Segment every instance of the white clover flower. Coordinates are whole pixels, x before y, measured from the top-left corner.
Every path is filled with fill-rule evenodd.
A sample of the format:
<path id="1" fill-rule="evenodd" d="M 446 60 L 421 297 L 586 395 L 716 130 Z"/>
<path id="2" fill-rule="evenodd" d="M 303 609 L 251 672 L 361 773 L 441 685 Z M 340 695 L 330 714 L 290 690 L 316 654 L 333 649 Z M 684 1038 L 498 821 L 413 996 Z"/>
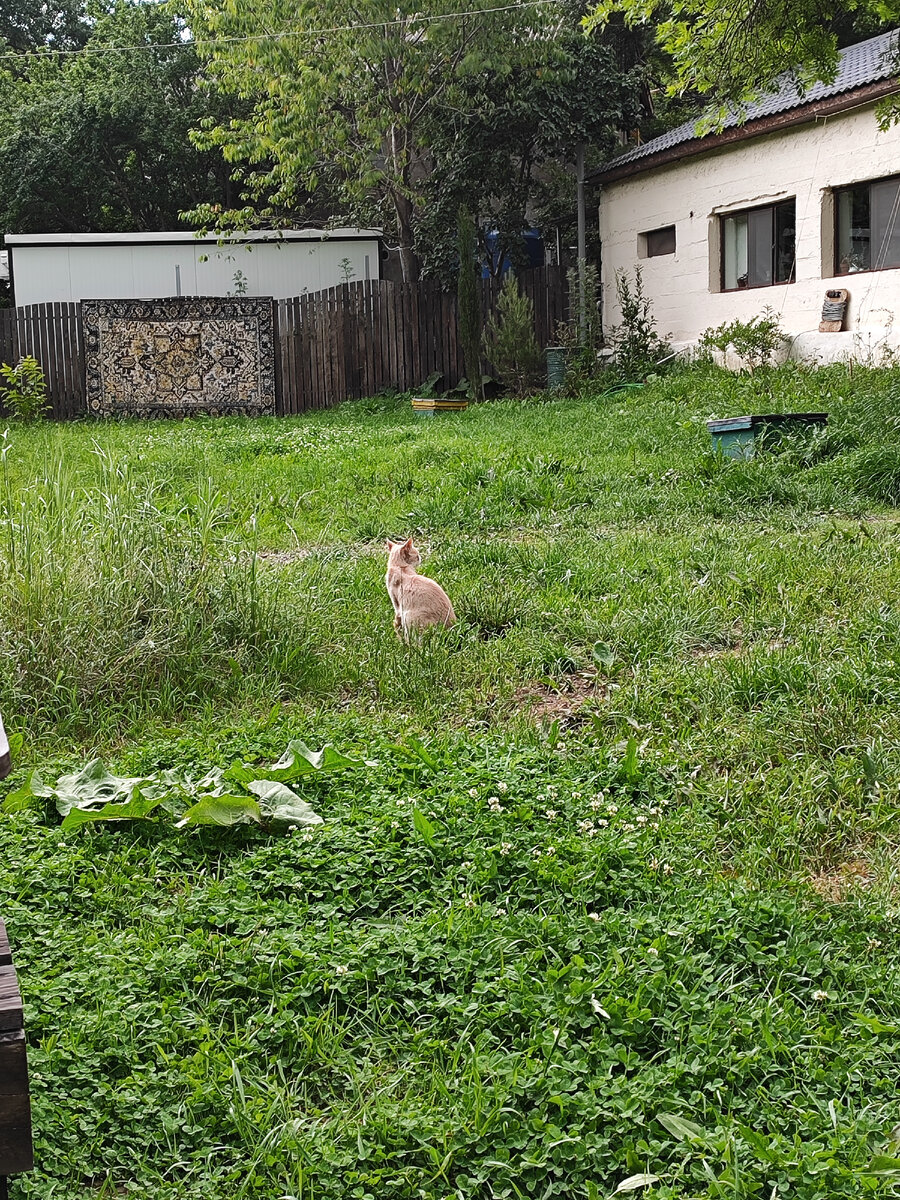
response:
<path id="1" fill-rule="evenodd" d="M 494 796 L 488 799 L 488 806 L 491 812 L 498 813 L 502 813 L 503 809 L 498 797 Z"/>
<path id="2" fill-rule="evenodd" d="M 572 791 L 572 799 L 577 800 L 582 798 L 582 793 L 578 791 Z"/>
<path id="3" fill-rule="evenodd" d="M 497 906 L 495 909 L 496 914 L 501 915 L 507 915 L 507 910 L 505 907 Z"/>
<path id="4" fill-rule="evenodd" d="M 479 795 L 477 788 L 473 787 L 474 788 L 470 788 L 468 793 L 470 797 L 475 798 Z"/>
<path id="5" fill-rule="evenodd" d="M 552 846 L 547 848 L 544 852 L 546 856 L 551 856 L 555 855 L 556 851 L 555 847 Z"/>
<path id="6" fill-rule="evenodd" d="M 655 871 L 659 869 L 660 865 L 659 861 L 655 857 L 651 857 L 649 861 L 649 865 L 650 869 Z"/>
<path id="7" fill-rule="evenodd" d="M 549 809 L 545 811 L 544 816 L 549 822 L 555 820 L 558 814 L 558 810 L 553 809 Z"/>
<path id="8" fill-rule="evenodd" d="M 500 851 L 501 855 L 508 855 L 512 848 L 512 844 L 507 842 L 501 842 Z"/>
<path id="9" fill-rule="evenodd" d="M 609 823 L 606 819 L 601 818 L 597 820 L 597 826 L 602 828 L 603 827 L 607 827 Z"/>
<path id="10" fill-rule="evenodd" d="M 536 847 L 532 849 L 532 856 L 539 858 L 542 853 L 540 847 Z"/>
<path id="11" fill-rule="evenodd" d="M 395 820 L 393 820 L 390 825 L 391 829 L 399 829 L 399 822 Z"/>
<path id="12" fill-rule="evenodd" d="M 673 867 L 669 864 L 665 864 L 663 867 L 663 873 L 666 875 L 671 875 L 673 872 Z"/>
<path id="13" fill-rule="evenodd" d="M 601 918 L 599 913 L 593 912 L 588 912 L 587 914 L 588 918 L 594 921 L 599 921 Z"/>
<path id="14" fill-rule="evenodd" d="M 335 974 L 339 976 L 343 976 L 348 974 L 349 970 L 349 966 L 345 965 L 337 965 L 335 968 Z"/>
<path id="15" fill-rule="evenodd" d="M 476 905 L 475 900 L 470 896 L 465 898 L 464 904 L 467 909 L 474 909 Z"/>
<path id="16" fill-rule="evenodd" d="M 589 804 L 590 808 L 594 810 L 598 810 L 603 806 L 604 802 L 602 797 L 597 796 L 592 799 Z"/>
<path id="17" fill-rule="evenodd" d="M 545 802 L 547 798 L 545 794 L 541 793 L 542 794 L 538 794 L 536 798 L 539 803 Z"/>
<path id="18" fill-rule="evenodd" d="M 618 806 L 613 804 L 609 804 L 607 808 L 608 813 L 613 815 L 618 813 Z"/>
<path id="19" fill-rule="evenodd" d="M 829 998 L 827 991 L 820 989 L 818 989 L 813 992 L 812 997 L 813 1001 L 823 1001 Z"/>
<path id="20" fill-rule="evenodd" d="M 502 781 L 497 784 L 497 790 L 502 794 L 508 792 L 508 786 L 506 782 Z"/>
<path id="21" fill-rule="evenodd" d="M 635 825 L 631 823 L 625 823 L 622 827 L 624 831 L 634 831 Z"/>
<path id="22" fill-rule="evenodd" d="M 867 944 L 868 948 L 873 949 L 881 947 L 883 943 L 880 939 L 873 937 L 867 938 Z"/>

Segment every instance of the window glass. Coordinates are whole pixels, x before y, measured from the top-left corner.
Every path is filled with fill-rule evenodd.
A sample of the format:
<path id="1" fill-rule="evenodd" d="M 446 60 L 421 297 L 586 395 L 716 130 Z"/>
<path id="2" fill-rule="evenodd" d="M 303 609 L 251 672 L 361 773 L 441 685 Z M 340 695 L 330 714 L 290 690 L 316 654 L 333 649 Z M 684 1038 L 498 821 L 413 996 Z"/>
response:
<path id="1" fill-rule="evenodd" d="M 900 265 L 900 220 L 898 220 L 898 201 L 900 197 L 897 179 L 872 183 L 870 190 L 870 200 L 873 266 L 877 268 Z"/>
<path id="2" fill-rule="evenodd" d="M 646 249 L 647 257 L 651 257 L 674 254 L 676 249 L 676 240 L 675 225 L 647 232 L 644 236 L 646 240 Z"/>
<path id="3" fill-rule="evenodd" d="M 837 197 L 837 218 L 838 224 L 837 241 L 838 275 L 871 269 L 870 197 L 868 185 L 839 190 Z"/>
<path id="4" fill-rule="evenodd" d="M 722 285 L 724 290 L 751 287 L 769 286 L 775 283 L 793 282 L 795 275 L 796 237 L 795 200 L 790 200 L 777 205 L 764 206 L 722 217 Z"/>
<path id="5" fill-rule="evenodd" d="M 836 274 L 845 274 L 874 269 L 900 266 L 900 178 L 894 178 L 855 185 L 836 191 Z"/>
<path id="6" fill-rule="evenodd" d="M 748 244 L 748 287 L 772 285 L 774 278 L 774 238 L 773 227 L 774 213 L 771 207 L 752 210 L 747 214 Z"/>
<path id="7" fill-rule="evenodd" d="M 729 290 L 747 286 L 747 213 L 741 213 L 723 219 L 724 289 Z"/>
<path id="8" fill-rule="evenodd" d="M 775 251 L 774 272 L 775 282 L 793 282 L 795 278 L 796 254 L 796 221 L 795 217 L 796 207 L 794 200 L 777 206 L 774 211 L 775 229 Z"/>

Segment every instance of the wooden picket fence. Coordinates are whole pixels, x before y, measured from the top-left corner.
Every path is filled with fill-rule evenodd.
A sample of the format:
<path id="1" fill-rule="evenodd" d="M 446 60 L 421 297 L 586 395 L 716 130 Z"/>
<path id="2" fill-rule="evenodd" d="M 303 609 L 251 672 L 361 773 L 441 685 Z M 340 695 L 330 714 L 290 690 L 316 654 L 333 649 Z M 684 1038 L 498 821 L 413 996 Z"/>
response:
<path id="1" fill-rule="evenodd" d="M 375 280 L 353 283 L 273 303 L 277 415 L 288 415 L 331 406 L 346 399 L 368 397 L 388 388 L 411 389 L 438 374 L 443 388 L 453 387 L 465 374 L 455 294 L 446 293 L 431 279 L 412 284 Z M 85 414 L 84 351 L 79 304 L 53 303 L 0 311 L 0 362 L 13 363 L 31 353 L 46 373 L 52 418 L 66 420 Z M 542 348 L 554 341 L 558 322 L 567 319 L 566 274 L 558 267 L 542 267 L 522 274 L 519 284 L 535 305 L 535 333 Z M 499 280 L 481 281 L 481 307 L 485 318 L 495 310 L 500 287 Z"/>
<path id="2" fill-rule="evenodd" d="M 73 303 L 48 303 L 11 309 L 0 309 L 0 363 L 16 364 L 21 358 L 32 355 L 42 367 L 47 383 L 51 417 L 58 419 L 71 419 L 84 413 L 84 358 L 80 306 Z"/>
<path id="3" fill-rule="evenodd" d="M 276 302 L 276 345 L 279 413 L 285 415 L 333 405 L 343 399 L 371 396 L 387 388 L 410 390 L 436 374 L 445 388 L 454 387 L 466 373 L 459 336 L 456 295 L 442 291 L 437 283 L 427 280 L 412 284 L 376 280 L 346 284 L 324 291 Z M 554 341 L 558 323 L 567 318 L 566 273 L 559 267 L 542 267 L 522 274 L 519 284 L 535 305 L 535 334 L 542 349 Z M 495 310 L 500 288 L 498 280 L 481 281 L 481 308 L 485 318 Z M 491 373 L 491 363 L 483 363 L 484 371 Z"/>

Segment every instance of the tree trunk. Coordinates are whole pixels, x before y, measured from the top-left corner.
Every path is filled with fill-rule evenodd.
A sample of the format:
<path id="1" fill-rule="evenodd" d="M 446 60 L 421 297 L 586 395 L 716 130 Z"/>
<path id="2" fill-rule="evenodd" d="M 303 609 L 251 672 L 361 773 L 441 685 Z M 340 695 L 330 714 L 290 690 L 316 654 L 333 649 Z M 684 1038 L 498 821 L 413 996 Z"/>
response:
<path id="1" fill-rule="evenodd" d="M 413 204 L 408 197 L 395 191 L 393 197 L 396 214 L 399 240 L 399 251 L 403 278 L 404 282 L 417 282 L 420 277 L 420 263 L 414 245 Z"/>

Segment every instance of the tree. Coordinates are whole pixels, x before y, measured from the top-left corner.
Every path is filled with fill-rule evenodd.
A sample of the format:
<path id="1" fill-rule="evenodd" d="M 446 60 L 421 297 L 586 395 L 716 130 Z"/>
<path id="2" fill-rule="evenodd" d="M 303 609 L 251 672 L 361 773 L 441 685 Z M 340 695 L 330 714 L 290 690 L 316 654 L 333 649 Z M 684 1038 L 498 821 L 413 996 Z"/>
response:
<path id="1" fill-rule="evenodd" d="M 620 21 L 586 38 L 578 26 L 585 7 L 576 1 L 562 5 L 558 25 L 526 62 L 515 63 L 502 77 L 487 69 L 468 76 L 461 86 L 464 99 L 450 112 L 437 112 L 429 127 L 429 143 L 437 167 L 423 186 L 427 198 L 421 221 L 423 256 L 428 271 L 448 278 L 455 270 L 454 215 L 461 202 L 474 211 L 482 243 L 482 259 L 497 271 L 505 260 L 518 269 L 525 264 L 523 232 L 531 226 L 559 227 L 567 243 L 575 228 L 575 160 L 578 146 L 586 146 L 591 167 L 620 149 L 620 132 L 636 126 L 647 107 L 648 65 L 645 52 L 651 40 L 644 31 L 628 31 Z M 488 231 L 497 236 L 490 246 L 484 238 Z"/>
<path id="2" fill-rule="evenodd" d="M 185 225 L 178 213 L 203 201 L 229 199 L 229 169 L 218 154 L 197 152 L 187 133 L 218 101 L 198 88 L 199 61 L 192 46 L 178 44 L 182 31 L 177 21 L 156 4 L 133 5 L 120 0 L 113 9 L 96 20 L 88 46 L 105 52 L 66 56 L 38 54 L 0 63 L 0 230 L 66 232 L 167 229 Z M 122 50 L 147 43 L 147 50 Z M 160 50 L 149 47 L 176 42 Z"/>
<path id="3" fill-rule="evenodd" d="M 273 206 L 300 204 L 304 190 L 313 194 L 324 185 L 334 200 L 335 216 L 361 224 L 383 223 L 396 237 L 405 279 L 415 280 L 421 271 L 418 232 L 427 183 L 438 168 L 429 136 L 440 116 L 470 102 L 469 80 L 490 70 L 509 82 L 517 64 L 535 57 L 547 36 L 547 10 L 535 6 L 497 13 L 495 0 L 434 0 L 423 15 L 416 0 L 307 0 L 186 0 L 188 16 L 216 87 L 249 101 L 251 112 L 227 122 L 207 121 L 196 136 L 198 146 L 221 149 L 229 162 L 249 164 L 242 178 L 248 203 L 243 210 L 220 214 L 199 210 L 197 219 L 239 224 L 271 217 Z M 455 204 L 450 210 L 449 230 L 455 226 Z"/>
<path id="4" fill-rule="evenodd" d="M 81 0 L 0 0 L 0 47 L 22 52 L 43 48 L 69 49 L 83 45 L 87 41 L 90 30 Z"/>
<path id="5" fill-rule="evenodd" d="M 589 30 L 605 24 L 613 14 L 623 14 L 630 26 L 654 24 L 658 43 L 671 58 L 673 67 L 672 91 L 692 88 L 725 101 L 747 101 L 767 89 L 778 74 L 792 69 L 800 86 L 834 78 L 840 43 L 846 44 L 848 31 L 860 29 L 862 38 L 877 30 L 880 23 L 895 24 L 900 20 L 899 0 L 853 0 L 837 6 L 824 0 L 600 0 L 585 22 Z"/>

